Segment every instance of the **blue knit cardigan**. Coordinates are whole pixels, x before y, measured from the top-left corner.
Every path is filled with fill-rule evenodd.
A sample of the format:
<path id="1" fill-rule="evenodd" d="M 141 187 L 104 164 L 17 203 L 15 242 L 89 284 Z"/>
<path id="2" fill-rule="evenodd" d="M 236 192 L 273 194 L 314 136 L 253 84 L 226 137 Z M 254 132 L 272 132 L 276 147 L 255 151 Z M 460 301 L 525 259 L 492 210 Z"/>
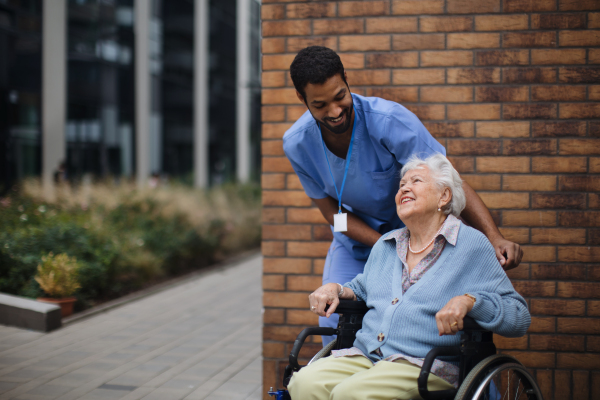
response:
<path id="1" fill-rule="evenodd" d="M 433 347 L 459 345 L 460 335 L 440 336 L 434 316 L 451 298 L 468 293 L 476 297 L 476 303 L 468 315 L 473 318 L 484 328 L 506 337 L 519 337 L 525 334 L 531 321 L 525 300 L 516 292 L 497 259 L 493 247 L 482 233 L 461 223 L 455 247 L 447 242 L 438 260 L 415 284 L 402 295 L 402 264 L 397 254 L 395 240 L 385 240 L 386 234 L 375 244 L 363 272 L 344 285 L 353 290 L 359 300 L 365 301 L 370 309 L 364 317 L 362 329 L 358 331 L 354 345 L 374 361 L 399 353 L 423 359 Z M 383 358 L 371 352 L 378 348 L 382 351 Z M 384 335 L 384 341 L 377 340 L 380 334 Z M 400 299 L 396 304 L 391 304 L 394 298 Z M 456 361 L 451 358 L 443 358 L 448 361 Z"/>

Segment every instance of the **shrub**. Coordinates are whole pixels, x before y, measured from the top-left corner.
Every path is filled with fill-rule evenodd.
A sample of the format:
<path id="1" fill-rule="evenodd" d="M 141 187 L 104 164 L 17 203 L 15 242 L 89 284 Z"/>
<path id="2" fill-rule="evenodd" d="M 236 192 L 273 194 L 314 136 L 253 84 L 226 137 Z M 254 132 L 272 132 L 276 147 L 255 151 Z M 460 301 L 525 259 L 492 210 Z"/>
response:
<path id="1" fill-rule="evenodd" d="M 75 257 L 69 257 L 66 253 L 62 253 L 55 256 L 51 251 L 48 255 L 41 258 L 41 262 L 37 267 L 37 274 L 34 278 L 44 292 L 52 298 L 63 298 L 72 296 L 81 286 L 79 283 L 79 265 Z"/>

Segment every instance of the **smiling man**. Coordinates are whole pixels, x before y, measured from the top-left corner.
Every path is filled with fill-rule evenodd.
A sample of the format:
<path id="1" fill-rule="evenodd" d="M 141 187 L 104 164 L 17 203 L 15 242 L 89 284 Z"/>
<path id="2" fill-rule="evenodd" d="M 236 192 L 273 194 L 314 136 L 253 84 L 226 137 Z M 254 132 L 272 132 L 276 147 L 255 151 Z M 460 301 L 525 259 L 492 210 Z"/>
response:
<path id="1" fill-rule="evenodd" d="M 359 96 L 351 93 L 343 65 L 339 57 L 333 50 L 318 46 L 311 46 L 300 51 L 291 64 L 290 71 L 298 99 L 309 109 L 285 134 L 283 140 L 284 150 L 300 180 L 307 195 L 312 199 L 332 228 L 334 237 L 327 256 L 323 276 L 323 285 L 332 282 L 344 284 L 363 271 L 365 263 L 375 242 L 385 233 L 404 226 L 396 213 L 394 198 L 398 190 L 400 169 L 414 152 L 424 158 L 433 153 L 446 154 L 444 147 L 435 140 L 416 116 L 400 104 L 379 98 Z M 479 197 L 468 184 L 463 183 L 468 204 L 460 216 L 470 225 L 484 233 L 493 245 L 499 261 L 505 269 L 515 268 L 520 262 L 523 253 L 519 245 L 503 238 L 489 212 Z M 337 313 L 328 318 L 320 317 L 320 326 L 337 326 Z M 333 338 L 323 337 L 323 345 L 327 344 Z"/>

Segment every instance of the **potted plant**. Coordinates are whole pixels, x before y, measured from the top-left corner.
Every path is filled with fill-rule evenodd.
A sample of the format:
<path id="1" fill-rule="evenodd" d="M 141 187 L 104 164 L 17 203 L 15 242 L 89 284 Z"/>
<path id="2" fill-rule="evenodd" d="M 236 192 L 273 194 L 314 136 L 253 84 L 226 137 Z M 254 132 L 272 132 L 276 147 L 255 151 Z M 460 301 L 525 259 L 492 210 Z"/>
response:
<path id="1" fill-rule="evenodd" d="M 41 288 L 49 297 L 41 298 L 36 299 L 39 301 L 58 304 L 61 308 L 61 313 L 63 318 L 69 316 L 73 313 L 73 306 L 76 300 L 72 295 L 80 288 L 78 272 L 79 265 L 75 257 L 70 257 L 64 253 L 54 256 L 51 251 L 47 256 L 42 257 L 42 261 L 37 268 L 38 272 L 34 279 L 37 281 Z"/>

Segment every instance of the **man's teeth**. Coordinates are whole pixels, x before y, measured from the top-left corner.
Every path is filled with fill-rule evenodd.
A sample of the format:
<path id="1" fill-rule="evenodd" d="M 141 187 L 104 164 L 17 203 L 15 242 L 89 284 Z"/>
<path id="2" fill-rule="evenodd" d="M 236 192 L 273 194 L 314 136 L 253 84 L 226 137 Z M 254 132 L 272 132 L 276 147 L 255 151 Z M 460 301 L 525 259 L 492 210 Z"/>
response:
<path id="1" fill-rule="evenodd" d="M 341 115 L 340 117 L 336 119 L 333 119 L 330 121 L 334 122 L 338 122 L 342 119 Z"/>

